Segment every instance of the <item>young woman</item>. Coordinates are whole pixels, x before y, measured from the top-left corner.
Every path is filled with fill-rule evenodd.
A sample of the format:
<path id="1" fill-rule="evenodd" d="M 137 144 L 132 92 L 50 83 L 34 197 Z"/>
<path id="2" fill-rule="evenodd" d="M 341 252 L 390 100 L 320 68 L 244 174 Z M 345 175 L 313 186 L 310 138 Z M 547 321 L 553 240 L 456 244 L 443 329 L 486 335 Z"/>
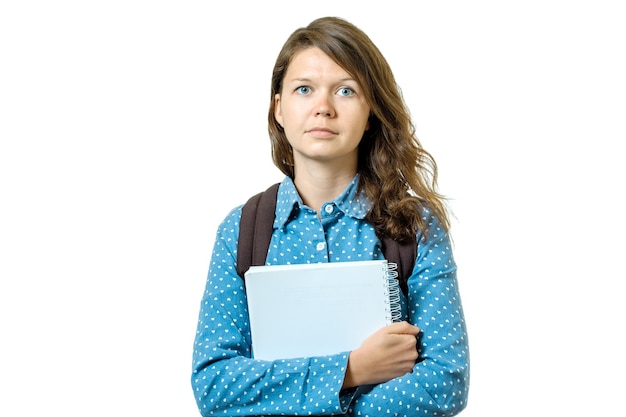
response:
<path id="1" fill-rule="evenodd" d="M 469 354 L 466 330 L 449 235 L 450 224 L 443 197 L 437 191 L 437 167 L 431 155 L 424 150 L 416 138 L 410 116 L 387 62 L 366 34 L 346 20 L 326 16 L 291 34 L 280 52 L 273 71 L 269 117 L 269 128 L 274 164 L 286 175 L 279 188 L 273 233 L 266 264 L 333 262 L 383 258 L 380 239 L 385 235 L 400 242 L 416 238 L 418 246 L 414 269 L 409 279 L 407 296 L 401 295 L 402 321 L 381 328 L 351 352 L 335 352 L 325 356 L 269 361 L 253 360 L 245 289 L 242 278 L 236 272 L 237 239 L 242 206 L 233 209 L 218 228 L 206 288 L 202 299 L 193 355 L 192 385 L 199 410 L 203 416 L 317 415 L 376 416 L 454 416 L 466 407 L 469 384 Z M 302 329 L 284 329 L 295 334 Z"/>

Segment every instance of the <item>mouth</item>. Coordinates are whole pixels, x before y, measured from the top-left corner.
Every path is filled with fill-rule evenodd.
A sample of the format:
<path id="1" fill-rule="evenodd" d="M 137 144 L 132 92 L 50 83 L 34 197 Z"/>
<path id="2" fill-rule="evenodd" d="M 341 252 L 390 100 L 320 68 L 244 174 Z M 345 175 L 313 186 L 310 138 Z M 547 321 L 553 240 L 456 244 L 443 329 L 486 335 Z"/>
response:
<path id="1" fill-rule="evenodd" d="M 330 129 L 322 127 L 313 127 L 305 132 L 312 136 L 318 138 L 328 138 L 336 135 L 338 133 Z"/>

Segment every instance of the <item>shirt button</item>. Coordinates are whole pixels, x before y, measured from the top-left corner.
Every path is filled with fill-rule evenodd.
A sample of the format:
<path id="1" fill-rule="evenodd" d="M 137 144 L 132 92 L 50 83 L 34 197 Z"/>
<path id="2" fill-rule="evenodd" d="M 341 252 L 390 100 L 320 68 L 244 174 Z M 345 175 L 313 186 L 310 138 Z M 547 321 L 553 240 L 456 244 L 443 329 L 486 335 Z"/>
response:
<path id="1" fill-rule="evenodd" d="M 324 209 L 327 212 L 325 213 L 331 214 L 333 212 L 334 208 L 332 204 L 327 204 Z"/>
<path id="2" fill-rule="evenodd" d="M 316 245 L 316 249 L 319 251 L 323 250 L 325 248 L 325 244 L 324 242 L 320 242 Z"/>

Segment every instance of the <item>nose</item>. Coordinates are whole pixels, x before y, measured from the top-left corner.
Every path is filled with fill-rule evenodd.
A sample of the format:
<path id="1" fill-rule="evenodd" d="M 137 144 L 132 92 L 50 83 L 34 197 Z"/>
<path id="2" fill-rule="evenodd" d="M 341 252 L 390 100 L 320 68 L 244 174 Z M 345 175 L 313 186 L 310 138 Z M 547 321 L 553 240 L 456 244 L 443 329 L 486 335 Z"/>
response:
<path id="1" fill-rule="evenodd" d="M 321 95 L 318 101 L 317 106 L 316 115 L 324 117 L 333 117 L 335 113 L 334 108 L 332 104 L 332 100 L 326 95 Z"/>

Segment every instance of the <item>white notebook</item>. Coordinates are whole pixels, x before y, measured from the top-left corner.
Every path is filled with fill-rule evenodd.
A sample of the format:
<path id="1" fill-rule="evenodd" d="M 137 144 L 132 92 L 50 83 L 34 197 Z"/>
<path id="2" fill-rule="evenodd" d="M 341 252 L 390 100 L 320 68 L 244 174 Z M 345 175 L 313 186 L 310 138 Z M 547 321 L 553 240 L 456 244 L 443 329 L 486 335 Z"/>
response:
<path id="1" fill-rule="evenodd" d="M 395 264 L 388 264 L 385 260 L 267 266 L 252 266 L 245 275 L 245 279 L 251 330 L 253 358 L 268 360 L 318 356 L 354 350 L 372 333 L 397 319 L 400 311 L 399 294 Z"/>

